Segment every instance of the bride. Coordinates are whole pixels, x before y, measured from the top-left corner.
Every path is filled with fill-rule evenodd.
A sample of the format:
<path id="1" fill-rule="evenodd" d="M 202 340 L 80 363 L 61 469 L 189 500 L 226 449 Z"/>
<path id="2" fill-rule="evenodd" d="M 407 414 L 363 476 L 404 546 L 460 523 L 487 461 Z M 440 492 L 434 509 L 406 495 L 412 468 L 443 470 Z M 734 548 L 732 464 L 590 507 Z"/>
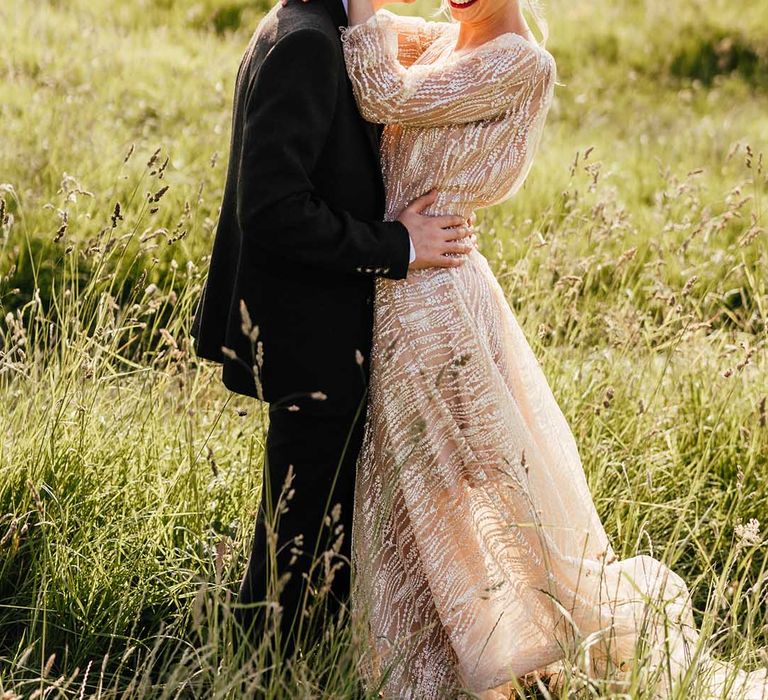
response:
<path id="1" fill-rule="evenodd" d="M 746 673 L 699 651 L 688 590 L 682 578 L 649 555 L 618 561 L 593 504 L 572 433 L 486 259 L 476 250 L 462 267 L 411 271 L 406 280 L 377 279 L 371 384 L 365 442 L 358 466 L 352 539 L 354 584 L 351 606 L 365 636 L 363 671 L 369 680 L 382 683 L 387 698 L 451 698 L 463 690 L 485 698 L 505 698 L 527 673 L 551 671 L 559 661 L 579 656 L 591 678 L 627 679 L 641 649 L 644 685 L 660 698 L 671 697 L 675 683 L 692 670 L 708 680 L 708 697 L 768 698 L 765 672 Z M 370 121 L 385 124 L 381 149 L 389 219 L 422 192 L 435 188 L 438 194 L 430 213 L 469 216 L 473 210 L 500 202 L 516 192 L 528 173 L 554 92 L 555 60 L 531 34 L 517 0 L 450 0 L 453 23 L 427 22 L 372 9 L 370 0 L 349 0 L 350 25 L 341 35 L 347 68 L 361 112 Z"/>

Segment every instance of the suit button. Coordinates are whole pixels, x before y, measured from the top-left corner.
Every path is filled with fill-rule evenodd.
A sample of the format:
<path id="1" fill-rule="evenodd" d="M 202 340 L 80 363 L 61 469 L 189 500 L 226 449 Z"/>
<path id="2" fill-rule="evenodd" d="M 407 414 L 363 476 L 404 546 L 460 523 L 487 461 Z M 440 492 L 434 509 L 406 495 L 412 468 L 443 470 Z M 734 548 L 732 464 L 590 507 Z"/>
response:
<path id="1" fill-rule="evenodd" d="M 372 301 L 373 301 L 371 296 L 367 296 L 365 301 L 367 305 L 372 305 Z"/>

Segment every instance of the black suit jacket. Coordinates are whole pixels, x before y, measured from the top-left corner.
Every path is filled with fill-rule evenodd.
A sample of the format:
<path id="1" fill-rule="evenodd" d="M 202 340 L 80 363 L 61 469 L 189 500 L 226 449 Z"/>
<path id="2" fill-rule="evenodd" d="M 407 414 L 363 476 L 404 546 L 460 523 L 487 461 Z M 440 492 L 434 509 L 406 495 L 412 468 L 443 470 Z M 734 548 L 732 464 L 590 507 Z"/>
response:
<path id="1" fill-rule="evenodd" d="M 374 276 L 406 277 L 410 247 L 407 229 L 398 222 L 383 222 L 384 192 L 378 158 L 378 128 L 364 121 L 356 106 L 344 63 L 338 27 L 348 24 L 341 0 L 291 1 L 286 7 L 277 6 L 261 21 L 243 57 L 236 82 L 228 174 L 207 280 L 191 327 L 198 356 L 223 363 L 223 381 L 230 390 L 273 402 L 299 403 L 325 411 L 346 411 L 359 403 L 364 387 L 372 330 L 372 303 Z M 247 338 L 241 303 L 258 331 Z M 328 400 L 302 402 L 300 396 L 323 391 Z M 358 366 L 356 350 L 363 354 L 367 365 Z"/>

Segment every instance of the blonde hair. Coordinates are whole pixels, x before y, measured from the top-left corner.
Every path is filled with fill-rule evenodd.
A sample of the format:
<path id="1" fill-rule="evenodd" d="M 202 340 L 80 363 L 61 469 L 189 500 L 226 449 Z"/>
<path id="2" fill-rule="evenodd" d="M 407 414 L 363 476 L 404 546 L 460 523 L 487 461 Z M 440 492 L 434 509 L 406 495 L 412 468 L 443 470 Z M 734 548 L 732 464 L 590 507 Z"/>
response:
<path id="1" fill-rule="evenodd" d="M 519 0 L 522 9 L 530 15 L 541 37 L 539 44 L 544 47 L 549 35 L 548 24 L 544 15 L 542 2 L 539 0 Z M 435 15 L 443 13 L 453 22 L 450 12 L 449 0 L 441 0 L 441 4 Z"/>
<path id="2" fill-rule="evenodd" d="M 544 15 L 543 6 L 541 0 L 522 0 L 523 9 L 528 11 L 532 17 L 535 25 L 541 35 L 540 43 L 543 47 L 545 45 L 549 35 L 548 24 Z"/>

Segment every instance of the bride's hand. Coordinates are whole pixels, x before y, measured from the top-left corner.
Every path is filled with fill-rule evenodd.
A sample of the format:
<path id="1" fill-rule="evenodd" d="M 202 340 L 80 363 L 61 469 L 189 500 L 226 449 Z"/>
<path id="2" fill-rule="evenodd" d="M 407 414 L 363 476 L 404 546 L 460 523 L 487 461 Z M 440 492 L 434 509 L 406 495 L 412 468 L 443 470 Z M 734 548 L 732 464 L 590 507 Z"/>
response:
<path id="1" fill-rule="evenodd" d="M 348 0 L 348 11 L 349 25 L 352 26 L 364 23 L 373 16 L 377 8 L 374 4 L 373 0 Z"/>
<path id="2" fill-rule="evenodd" d="M 358 24 L 367 20 L 372 14 L 388 4 L 396 3 L 401 4 L 412 4 L 416 0 L 349 0 L 349 14 L 350 24 Z"/>
<path id="3" fill-rule="evenodd" d="M 374 12 L 384 6 L 388 4 L 412 4 L 417 0 L 372 0 L 372 6 Z M 291 1 L 289 0 L 280 0 L 281 5 L 284 7 Z M 301 0 L 301 2 L 307 3 L 311 0 Z"/>

